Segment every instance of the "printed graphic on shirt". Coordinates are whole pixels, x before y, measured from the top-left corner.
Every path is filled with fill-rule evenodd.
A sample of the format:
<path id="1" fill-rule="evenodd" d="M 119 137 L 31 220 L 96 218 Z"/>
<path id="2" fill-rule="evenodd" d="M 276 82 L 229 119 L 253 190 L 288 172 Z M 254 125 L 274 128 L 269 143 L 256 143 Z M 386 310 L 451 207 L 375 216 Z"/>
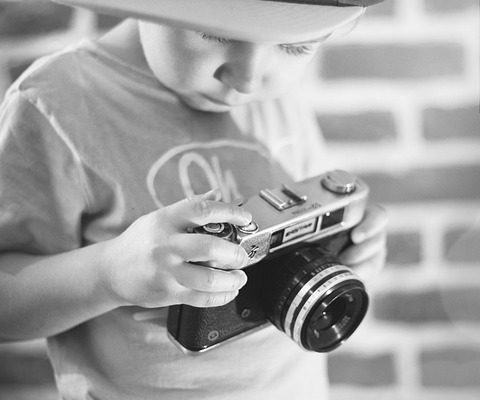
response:
<path id="1" fill-rule="evenodd" d="M 278 185 L 279 178 L 283 180 L 287 179 L 285 174 L 278 169 L 272 167 L 272 163 L 268 153 L 260 144 L 248 142 L 231 140 L 221 140 L 216 142 L 202 143 L 191 143 L 173 148 L 166 152 L 152 165 L 147 177 L 147 186 L 150 194 L 158 207 L 163 207 L 186 197 L 207 192 L 212 189 L 220 188 L 222 195 L 222 200 L 226 202 L 237 202 L 255 194 L 261 189 L 274 187 Z"/>

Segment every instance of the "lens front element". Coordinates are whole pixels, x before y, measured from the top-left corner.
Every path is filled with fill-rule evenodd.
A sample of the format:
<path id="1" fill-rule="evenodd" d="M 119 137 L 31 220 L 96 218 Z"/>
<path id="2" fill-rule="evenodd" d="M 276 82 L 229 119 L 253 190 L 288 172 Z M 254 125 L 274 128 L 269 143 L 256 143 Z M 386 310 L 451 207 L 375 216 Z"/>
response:
<path id="1" fill-rule="evenodd" d="M 359 325 L 365 314 L 368 301 L 363 288 L 354 284 L 350 284 L 338 289 L 314 308 L 303 323 L 303 328 L 301 334 L 301 341 L 306 349 L 313 350 L 320 348 L 324 351 L 330 351 L 337 347 L 349 337 Z"/>
<path id="2" fill-rule="evenodd" d="M 342 343 L 356 330 L 366 313 L 368 306 L 368 297 L 363 283 L 349 268 L 341 264 L 330 256 L 326 256 L 321 250 L 313 247 L 298 249 L 286 257 L 279 258 L 274 260 L 275 268 L 269 268 L 270 274 L 277 275 L 269 279 L 276 279 L 275 283 L 268 286 L 266 297 L 270 299 L 265 308 L 269 319 L 304 349 L 319 352 L 326 352 L 334 349 Z"/>

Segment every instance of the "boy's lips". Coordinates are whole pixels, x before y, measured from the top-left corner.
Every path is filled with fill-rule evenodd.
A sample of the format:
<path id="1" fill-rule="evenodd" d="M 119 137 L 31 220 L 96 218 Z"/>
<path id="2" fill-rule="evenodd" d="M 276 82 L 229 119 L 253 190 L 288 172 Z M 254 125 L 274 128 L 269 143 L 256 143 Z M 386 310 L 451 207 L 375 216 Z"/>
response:
<path id="1" fill-rule="evenodd" d="M 223 106 L 228 107 L 233 107 L 243 105 L 254 99 L 254 93 L 248 94 L 243 94 L 233 91 L 229 91 L 226 93 L 208 94 L 204 93 L 200 95 L 204 98 L 214 104 Z"/>
<path id="2" fill-rule="evenodd" d="M 225 106 L 231 107 L 235 105 L 231 102 L 227 102 L 226 100 L 220 99 L 215 98 L 208 95 L 203 94 L 203 97 L 207 99 L 209 101 L 215 104 Z"/>

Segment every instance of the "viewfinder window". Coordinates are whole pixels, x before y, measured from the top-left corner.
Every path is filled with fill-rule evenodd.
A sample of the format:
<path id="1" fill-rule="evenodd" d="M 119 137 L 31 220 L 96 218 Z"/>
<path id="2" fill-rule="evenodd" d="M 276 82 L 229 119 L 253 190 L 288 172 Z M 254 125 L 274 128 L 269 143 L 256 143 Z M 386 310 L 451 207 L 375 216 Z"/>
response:
<path id="1" fill-rule="evenodd" d="M 322 218 L 321 227 L 322 230 L 331 227 L 340 223 L 343 221 L 344 212 L 344 208 L 343 208 L 336 210 L 325 213 Z"/>
<path id="2" fill-rule="evenodd" d="M 278 231 L 272 234 L 270 245 L 270 248 L 274 248 L 277 247 L 282 244 L 283 240 L 283 235 L 284 231 L 282 230 L 280 231 Z"/>

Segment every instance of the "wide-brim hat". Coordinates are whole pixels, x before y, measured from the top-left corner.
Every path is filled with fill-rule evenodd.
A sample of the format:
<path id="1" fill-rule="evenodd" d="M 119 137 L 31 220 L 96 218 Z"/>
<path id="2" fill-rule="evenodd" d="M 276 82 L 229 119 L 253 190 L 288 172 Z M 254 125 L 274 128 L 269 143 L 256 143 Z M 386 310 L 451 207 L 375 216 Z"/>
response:
<path id="1" fill-rule="evenodd" d="M 210 33 L 229 38 L 241 40 L 264 42 L 289 43 L 300 42 L 320 38 L 353 21 L 363 14 L 365 7 L 378 3 L 384 0 L 53 0 L 67 5 L 84 7 L 98 12 L 125 17 L 132 17 L 193 30 Z"/>

